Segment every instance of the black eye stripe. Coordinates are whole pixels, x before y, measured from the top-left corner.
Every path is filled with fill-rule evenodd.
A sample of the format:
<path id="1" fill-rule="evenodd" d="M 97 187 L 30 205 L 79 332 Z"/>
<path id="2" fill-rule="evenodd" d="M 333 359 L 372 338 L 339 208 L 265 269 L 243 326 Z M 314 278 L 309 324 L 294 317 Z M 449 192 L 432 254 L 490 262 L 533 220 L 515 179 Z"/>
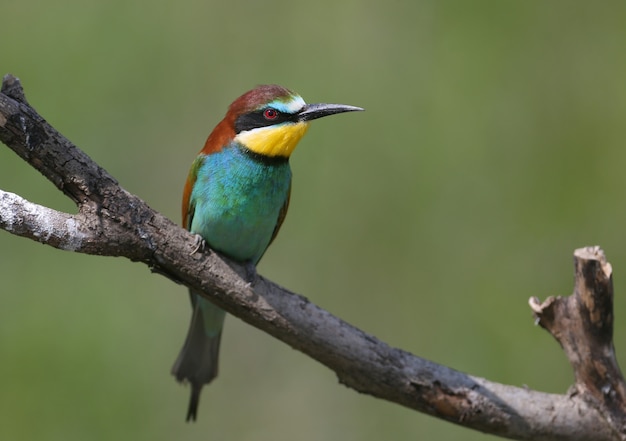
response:
<path id="1" fill-rule="evenodd" d="M 251 130 L 257 128 L 275 125 L 287 122 L 298 122 L 298 114 L 290 114 L 277 111 L 277 117 L 271 120 L 265 119 L 264 114 L 265 108 L 263 109 L 251 112 L 241 115 L 235 120 L 235 131 L 237 134 L 243 131 Z"/>

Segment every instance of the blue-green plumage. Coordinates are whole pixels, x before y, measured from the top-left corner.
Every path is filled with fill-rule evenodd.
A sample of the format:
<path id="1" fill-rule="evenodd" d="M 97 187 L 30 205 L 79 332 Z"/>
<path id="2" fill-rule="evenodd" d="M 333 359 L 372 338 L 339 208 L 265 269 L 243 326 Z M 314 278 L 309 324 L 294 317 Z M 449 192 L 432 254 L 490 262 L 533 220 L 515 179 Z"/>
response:
<path id="1" fill-rule="evenodd" d="M 291 180 L 291 172 L 287 159 L 268 161 L 249 151 L 233 140 L 228 146 L 215 153 L 199 155 L 192 166 L 195 180 L 189 199 L 188 229 L 202 237 L 210 247 L 237 261 L 256 265 L 272 240 L 282 220 L 289 199 Z M 187 419 L 195 419 L 201 387 L 217 376 L 220 341 L 225 315 L 224 311 L 190 290 L 191 301 L 194 309 L 187 340 L 172 370 L 179 380 L 187 379 L 192 384 L 192 392 Z"/>
<path id="2" fill-rule="evenodd" d="M 190 203 L 195 206 L 194 213 L 189 229 L 203 237 L 210 247 L 225 254 L 234 260 L 256 264 L 264 253 L 271 240 L 282 208 L 288 198 L 291 180 L 291 171 L 287 161 L 273 162 L 264 161 L 246 151 L 244 147 L 232 142 L 229 146 L 216 153 L 200 156 L 195 185 L 191 194 Z"/>

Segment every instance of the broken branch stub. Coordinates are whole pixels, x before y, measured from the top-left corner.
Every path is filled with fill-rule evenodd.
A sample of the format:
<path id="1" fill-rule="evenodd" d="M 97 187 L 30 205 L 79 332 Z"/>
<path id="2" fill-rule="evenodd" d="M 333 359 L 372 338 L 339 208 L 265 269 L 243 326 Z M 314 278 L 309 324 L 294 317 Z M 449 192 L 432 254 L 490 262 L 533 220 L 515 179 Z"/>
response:
<path id="1" fill-rule="evenodd" d="M 564 350 L 574 371 L 575 379 L 575 390 L 601 412 L 614 429 L 624 437 L 626 430 L 626 384 L 616 359 L 613 342 L 613 289 L 611 264 L 607 261 L 603 250 L 596 246 L 577 249 L 574 253 L 575 283 L 573 295 L 565 297 L 550 297 L 542 303 L 535 297 L 528 300 L 538 324 L 548 331 L 559 343 Z"/>

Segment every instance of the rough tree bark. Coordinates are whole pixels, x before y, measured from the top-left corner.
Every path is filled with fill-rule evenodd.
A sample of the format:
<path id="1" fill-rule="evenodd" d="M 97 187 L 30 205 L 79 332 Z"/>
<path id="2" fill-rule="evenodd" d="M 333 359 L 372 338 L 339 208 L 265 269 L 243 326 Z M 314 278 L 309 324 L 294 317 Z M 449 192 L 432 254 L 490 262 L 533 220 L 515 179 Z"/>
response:
<path id="1" fill-rule="evenodd" d="M 251 281 L 244 280 L 245 269 L 210 250 L 195 252 L 195 237 L 152 209 L 140 199 L 121 188 L 116 180 L 46 122 L 26 101 L 19 80 L 7 74 L 4 79 L 0 96 L 0 140 L 46 177 L 78 206 L 78 214 L 64 213 L 29 202 L 17 195 L 0 190 L 0 229 L 61 249 L 81 253 L 124 257 L 145 263 L 151 270 L 196 290 L 230 313 L 301 351 L 334 371 L 341 383 L 358 391 L 396 403 L 469 428 L 512 439 L 527 440 L 626 440 L 626 387 L 615 358 L 612 340 L 613 316 L 611 267 L 598 247 L 578 249 L 575 254 L 576 279 L 574 293 L 568 297 L 549 298 L 541 304 L 535 297 L 529 301 L 538 323 L 554 336 L 564 349 L 574 370 L 576 382 L 567 395 L 550 394 L 501 384 L 465 374 L 392 347 L 321 309 L 302 296 L 293 293 L 256 274 Z"/>

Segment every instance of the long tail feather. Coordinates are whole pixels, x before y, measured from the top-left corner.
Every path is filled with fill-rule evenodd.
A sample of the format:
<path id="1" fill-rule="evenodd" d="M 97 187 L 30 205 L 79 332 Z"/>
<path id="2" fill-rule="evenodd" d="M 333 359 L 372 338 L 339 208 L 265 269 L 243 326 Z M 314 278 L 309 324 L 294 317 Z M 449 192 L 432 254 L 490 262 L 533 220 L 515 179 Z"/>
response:
<path id="1" fill-rule="evenodd" d="M 218 375 L 218 368 L 219 352 L 223 322 L 225 313 L 206 300 L 198 297 L 195 302 L 190 326 L 185 343 L 172 368 L 171 372 L 179 382 L 188 382 L 191 386 L 191 395 L 186 420 L 191 422 L 196 420 L 201 388 L 212 381 Z"/>

